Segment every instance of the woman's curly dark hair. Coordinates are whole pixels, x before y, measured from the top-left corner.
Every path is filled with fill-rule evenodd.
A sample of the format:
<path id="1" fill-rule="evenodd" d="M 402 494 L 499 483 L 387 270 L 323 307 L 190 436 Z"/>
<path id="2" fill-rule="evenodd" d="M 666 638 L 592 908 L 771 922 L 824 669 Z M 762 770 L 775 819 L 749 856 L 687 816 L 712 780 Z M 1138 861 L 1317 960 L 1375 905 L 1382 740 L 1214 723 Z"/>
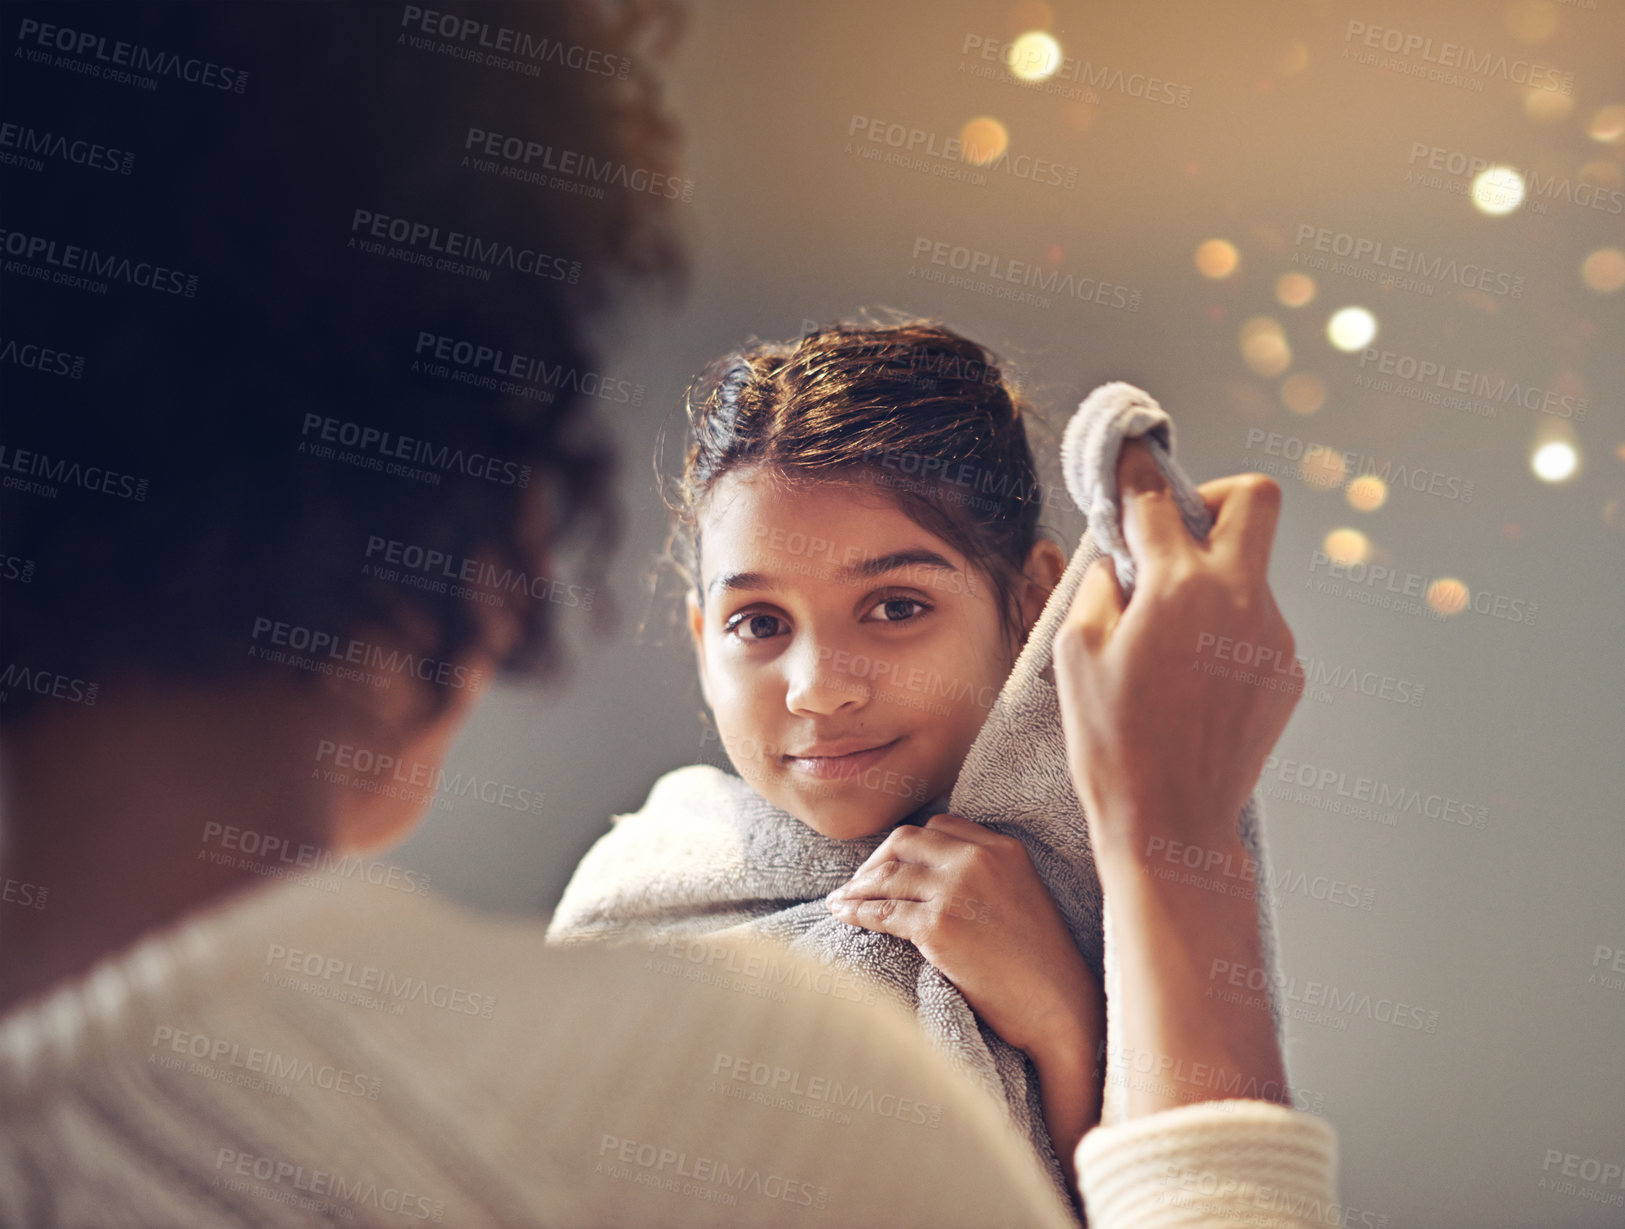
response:
<path id="1" fill-rule="evenodd" d="M 0 546 L 6 565 L 0 667 L 94 680 L 136 672 L 207 681 L 247 668 L 255 620 L 271 618 L 347 636 L 397 631 L 442 662 L 483 644 L 475 602 L 377 575 L 378 541 L 413 547 L 413 557 L 482 562 L 508 578 L 552 577 L 561 539 L 603 548 L 615 534 L 607 437 L 589 409 L 624 413 L 589 327 L 639 284 L 680 292 L 687 271 L 673 203 L 678 141 L 655 71 L 679 25 L 679 12 L 658 0 L 561 4 L 83 4 L 10 9 L 0 47 L 7 61 L 6 110 L 43 154 L 44 169 L 5 168 L 4 251 L 46 275 L 8 275 L 0 322 L 6 419 L 0 432 Z M 523 633 L 502 664 L 509 671 L 542 672 L 556 657 L 549 585 L 515 584 L 508 600 Z M 104 40 L 78 56 L 102 66 L 99 78 L 55 64 L 64 29 Z M 49 155 L 55 136 L 112 150 L 98 166 Z M 152 75 L 156 88 L 109 79 L 118 42 L 126 71 Z M 14 716 L 38 701 L 28 688 L 13 688 L 0 712 Z M 60 279 L 67 270 L 106 284 L 105 294 Z"/>

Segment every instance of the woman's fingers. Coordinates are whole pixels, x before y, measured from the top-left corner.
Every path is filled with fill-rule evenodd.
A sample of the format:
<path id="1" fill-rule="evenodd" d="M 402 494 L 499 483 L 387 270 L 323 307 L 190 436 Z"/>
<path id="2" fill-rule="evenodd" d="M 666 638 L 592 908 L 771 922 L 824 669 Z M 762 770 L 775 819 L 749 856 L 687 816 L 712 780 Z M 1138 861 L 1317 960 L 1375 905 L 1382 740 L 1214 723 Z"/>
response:
<path id="1" fill-rule="evenodd" d="M 1167 483 L 1156 463 L 1149 445 L 1141 438 L 1134 438 L 1123 444 L 1116 471 L 1117 482 L 1124 538 L 1139 568 L 1149 571 L 1161 571 L 1180 547 L 1182 538 L 1189 540 L 1189 535 Z"/>
<path id="2" fill-rule="evenodd" d="M 1086 645 L 1093 650 L 1108 641 L 1128 604 L 1128 599 L 1118 581 L 1114 562 L 1109 555 L 1103 555 L 1092 563 L 1086 571 L 1067 617 L 1068 622 L 1077 624 Z"/>
<path id="3" fill-rule="evenodd" d="M 1212 548 L 1226 566 L 1234 568 L 1254 587 L 1264 585 L 1281 507 L 1282 493 L 1279 483 L 1266 474 L 1250 472 L 1205 482 L 1197 488 L 1216 519 L 1209 536 Z"/>
<path id="4" fill-rule="evenodd" d="M 1209 481 L 1196 488 L 1216 520 L 1204 547 L 1191 537 L 1166 480 L 1143 437 L 1124 443 L 1117 471 L 1124 537 L 1141 571 L 1160 571 L 1178 552 L 1210 549 L 1228 570 L 1235 570 L 1254 588 L 1264 582 L 1279 516 L 1282 492 L 1278 482 L 1264 473 L 1249 472 Z"/>

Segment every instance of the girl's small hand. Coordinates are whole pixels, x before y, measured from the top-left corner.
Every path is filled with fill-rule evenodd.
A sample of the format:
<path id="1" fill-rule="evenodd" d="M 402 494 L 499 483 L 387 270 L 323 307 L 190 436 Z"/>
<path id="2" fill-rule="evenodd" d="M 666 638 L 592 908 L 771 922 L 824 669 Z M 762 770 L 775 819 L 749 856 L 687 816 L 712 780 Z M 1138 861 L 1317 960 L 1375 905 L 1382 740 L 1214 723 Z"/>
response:
<path id="1" fill-rule="evenodd" d="M 923 827 L 902 826 L 892 831 L 848 883 L 829 897 L 831 914 L 848 923 L 908 940 L 963 993 L 969 1005 L 1006 1041 L 1039 1061 L 1065 1049 L 1071 1059 L 1083 1054 L 1091 1062 L 1103 1028 L 1104 998 L 1099 983 L 1080 955 L 1058 910 L 1020 841 L 951 814 L 938 814 Z"/>

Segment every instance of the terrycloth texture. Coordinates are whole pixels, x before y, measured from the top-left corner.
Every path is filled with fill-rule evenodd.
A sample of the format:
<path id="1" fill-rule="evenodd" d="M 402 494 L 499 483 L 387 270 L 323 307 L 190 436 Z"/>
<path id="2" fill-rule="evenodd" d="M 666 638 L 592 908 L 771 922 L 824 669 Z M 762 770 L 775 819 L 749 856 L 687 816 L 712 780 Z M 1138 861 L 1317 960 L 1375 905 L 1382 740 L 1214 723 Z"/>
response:
<path id="1" fill-rule="evenodd" d="M 1104 911 L 1084 814 L 1071 779 L 1051 664 L 1053 640 L 1090 565 L 1103 554 L 1111 555 L 1119 583 L 1131 596 L 1136 580 L 1135 564 L 1124 539 L 1116 471 L 1124 441 L 1143 436 L 1193 538 L 1205 539 L 1213 519 L 1194 484 L 1173 459 L 1173 420 L 1147 393 L 1125 382 L 1102 384 L 1085 399 L 1063 433 L 1062 468 L 1068 491 L 1088 521 L 1088 529 L 1031 634 L 963 767 L 950 802 L 953 812 L 1022 838 L 1092 968 L 1103 976 L 1108 1012 L 1108 1059 L 1101 1122 L 1118 1122 L 1127 1074 L 1119 1069 L 1121 1023 L 1111 1006 L 1120 1000 L 1116 943 Z M 1274 992 L 1276 963 L 1266 853 L 1261 834 L 1259 796 L 1255 790 L 1238 816 L 1238 831 L 1257 868 L 1256 896 L 1273 1020 L 1278 1038 L 1284 1033 L 1281 1005 Z"/>
<path id="2" fill-rule="evenodd" d="M 759 797 L 740 780 L 705 765 L 670 772 L 657 783 L 642 811 L 618 819 L 582 860 L 553 917 L 548 936 L 558 942 L 704 933 L 737 927 L 866 975 L 891 989 L 913 1008 L 924 1031 L 958 1065 L 1008 1106 L 1013 1124 L 1029 1138 L 1060 1190 L 1065 1183 L 1045 1127 L 1036 1074 L 1027 1058 L 982 1024 L 956 988 L 907 941 L 850 925 L 829 915 L 823 898 L 857 871 L 885 834 L 852 841 L 832 841 Z M 947 809 L 1022 840 L 1091 970 L 1104 979 L 1108 997 L 1107 1123 L 1115 1120 L 1116 1095 L 1125 1079 L 1110 1021 L 1115 949 L 1103 927 L 1103 907 L 1084 815 L 1071 782 L 1050 663 L 1053 638 L 1090 563 L 1109 547 L 1125 584 L 1132 584 L 1132 563 L 1122 539 L 1114 471 L 1124 438 L 1145 434 L 1194 535 L 1205 536 L 1211 520 L 1192 483 L 1172 461 L 1172 422 L 1148 395 L 1120 382 L 1100 387 L 1083 402 L 1066 432 L 1063 461 L 1068 488 L 1090 525 L 966 758 Z M 1258 901 L 1266 958 L 1273 986 L 1274 953 L 1256 794 L 1239 817 L 1240 836 L 1259 865 Z M 1280 1006 L 1271 999 L 1279 1033 Z"/>

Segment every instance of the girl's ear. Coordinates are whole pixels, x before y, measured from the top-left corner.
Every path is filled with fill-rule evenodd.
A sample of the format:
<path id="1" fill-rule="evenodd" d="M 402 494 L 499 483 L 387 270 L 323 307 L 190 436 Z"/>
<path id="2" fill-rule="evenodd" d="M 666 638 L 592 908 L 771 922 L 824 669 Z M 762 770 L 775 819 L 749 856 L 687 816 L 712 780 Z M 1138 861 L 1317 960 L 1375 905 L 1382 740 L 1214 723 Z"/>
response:
<path id="1" fill-rule="evenodd" d="M 1023 627 L 1029 633 L 1037 621 L 1048 599 L 1064 572 L 1067 560 L 1060 547 L 1050 539 L 1040 537 L 1030 552 L 1024 570 L 1026 580 L 1021 599 Z"/>
<path id="2" fill-rule="evenodd" d="M 688 624 L 695 651 L 697 665 L 702 692 L 709 706 L 710 700 L 706 664 L 703 630 L 703 612 L 697 591 L 690 589 L 686 598 Z"/>

